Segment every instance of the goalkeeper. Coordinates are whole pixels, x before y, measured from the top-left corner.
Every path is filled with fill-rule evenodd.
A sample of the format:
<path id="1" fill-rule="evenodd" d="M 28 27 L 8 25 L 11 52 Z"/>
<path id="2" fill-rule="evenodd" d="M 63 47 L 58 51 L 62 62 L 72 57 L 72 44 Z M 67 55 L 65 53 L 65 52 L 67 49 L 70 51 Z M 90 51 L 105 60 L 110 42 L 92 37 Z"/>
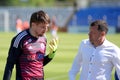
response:
<path id="1" fill-rule="evenodd" d="M 43 11 L 37 11 L 39 12 L 34 12 L 31 17 L 30 22 L 30 28 L 21 32 L 12 39 L 11 44 L 8 55 L 7 59 L 4 73 L 3 80 L 9 80 L 11 79 L 12 71 L 15 64 L 16 66 L 16 80 L 44 80 L 44 72 L 43 67 L 50 62 L 53 58 L 57 49 L 57 47 L 58 39 L 53 39 L 49 44 L 50 51 L 48 55 L 45 55 L 46 50 L 47 40 L 45 36 L 45 34 L 47 30 L 50 23 L 50 19 L 48 15 Z"/>

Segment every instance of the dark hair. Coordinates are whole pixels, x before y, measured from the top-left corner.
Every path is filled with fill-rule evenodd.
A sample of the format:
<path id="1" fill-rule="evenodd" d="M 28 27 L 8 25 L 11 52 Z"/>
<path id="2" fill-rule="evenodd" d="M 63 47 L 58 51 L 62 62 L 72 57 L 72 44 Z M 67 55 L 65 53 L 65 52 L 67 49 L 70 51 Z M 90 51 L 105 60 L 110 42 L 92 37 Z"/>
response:
<path id="1" fill-rule="evenodd" d="M 48 15 L 48 13 L 47 15 L 44 11 L 40 10 L 41 11 L 34 12 L 31 16 L 30 23 L 30 27 L 32 22 L 39 23 L 48 23 L 49 24 L 50 23 L 50 19 Z"/>
<path id="2" fill-rule="evenodd" d="M 108 26 L 106 22 L 102 20 L 95 20 L 97 21 L 93 21 L 90 25 L 90 27 L 97 26 L 98 27 L 98 31 L 102 31 L 100 32 L 105 31 L 106 35 L 108 31 Z"/>

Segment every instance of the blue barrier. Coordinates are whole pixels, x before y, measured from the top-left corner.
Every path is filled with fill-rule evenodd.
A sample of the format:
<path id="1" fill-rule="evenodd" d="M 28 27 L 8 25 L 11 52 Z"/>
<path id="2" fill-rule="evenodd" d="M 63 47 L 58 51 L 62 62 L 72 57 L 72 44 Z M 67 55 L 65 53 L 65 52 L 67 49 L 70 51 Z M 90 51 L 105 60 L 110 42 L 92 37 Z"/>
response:
<path id="1" fill-rule="evenodd" d="M 119 21 L 118 20 L 118 16 L 120 16 L 120 7 L 90 7 L 85 9 L 80 9 L 77 13 L 76 11 L 75 17 L 76 15 L 76 20 L 74 20 L 74 17 L 69 23 L 69 27 L 74 26 L 82 26 L 80 25 L 84 26 L 88 26 L 90 21 L 101 19 L 107 20 L 105 21 L 109 24 L 108 25 L 113 27 L 117 26 Z M 75 23 L 77 24 L 72 24 Z"/>

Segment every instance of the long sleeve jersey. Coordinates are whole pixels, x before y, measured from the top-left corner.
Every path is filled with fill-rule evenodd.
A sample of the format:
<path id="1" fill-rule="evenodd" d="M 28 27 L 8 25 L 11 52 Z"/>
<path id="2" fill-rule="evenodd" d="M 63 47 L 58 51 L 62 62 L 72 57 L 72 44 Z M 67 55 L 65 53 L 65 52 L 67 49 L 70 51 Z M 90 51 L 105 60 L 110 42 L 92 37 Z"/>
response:
<path id="1" fill-rule="evenodd" d="M 29 30 L 26 30 L 22 32 L 17 35 L 12 39 L 10 47 L 8 54 L 8 56 L 7 60 L 4 74 L 3 79 L 4 80 L 10 80 L 12 72 L 14 65 L 16 65 L 16 80 L 44 80 L 44 73 L 43 66 L 45 65 L 53 59 L 47 58 L 49 57 L 45 55 L 46 49 L 46 45 L 47 41 L 45 37 L 44 36 L 42 37 L 36 38 L 32 36 L 29 32 Z"/>

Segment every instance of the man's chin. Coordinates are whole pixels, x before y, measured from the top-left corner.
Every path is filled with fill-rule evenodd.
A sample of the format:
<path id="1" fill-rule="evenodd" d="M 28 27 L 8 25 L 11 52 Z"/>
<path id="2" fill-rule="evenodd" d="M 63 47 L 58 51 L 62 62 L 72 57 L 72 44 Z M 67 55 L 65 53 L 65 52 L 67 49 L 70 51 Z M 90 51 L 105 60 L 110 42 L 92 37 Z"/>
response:
<path id="1" fill-rule="evenodd" d="M 39 36 L 44 36 L 44 34 L 39 34 Z"/>

